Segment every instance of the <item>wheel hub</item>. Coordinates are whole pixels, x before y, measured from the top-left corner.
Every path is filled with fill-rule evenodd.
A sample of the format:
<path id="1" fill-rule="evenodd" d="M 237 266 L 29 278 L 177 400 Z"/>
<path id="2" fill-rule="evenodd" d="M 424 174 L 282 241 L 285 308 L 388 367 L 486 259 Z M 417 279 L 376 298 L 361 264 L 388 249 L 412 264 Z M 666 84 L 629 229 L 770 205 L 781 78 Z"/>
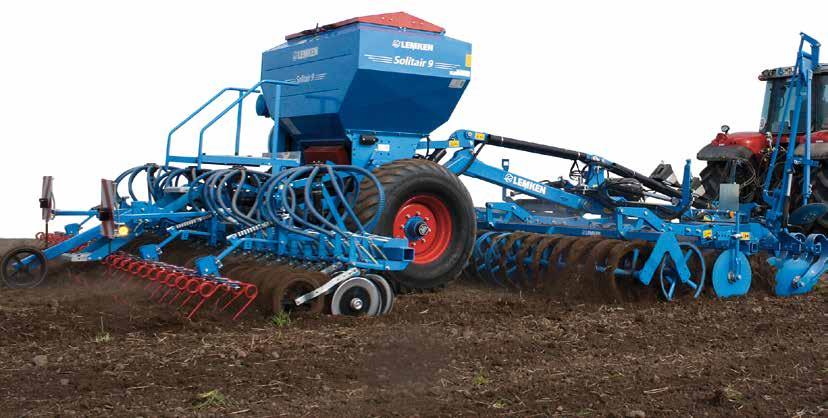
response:
<path id="1" fill-rule="evenodd" d="M 415 252 L 414 264 L 425 264 L 433 262 L 443 255 L 448 248 L 451 240 L 453 223 L 448 208 L 445 203 L 435 196 L 429 195 L 416 195 L 405 202 L 400 206 L 394 219 L 394 237 L 407 239 Z"/>
<path id="2" fill-rule="evenodd" d="M 421 241 L 431 232 L 431 228 L 428 224 L 422 217 L 418 216 L 414 216 L 407 221 L 404 226 L 405 234 L 407 238 L 411 241 Z"/>

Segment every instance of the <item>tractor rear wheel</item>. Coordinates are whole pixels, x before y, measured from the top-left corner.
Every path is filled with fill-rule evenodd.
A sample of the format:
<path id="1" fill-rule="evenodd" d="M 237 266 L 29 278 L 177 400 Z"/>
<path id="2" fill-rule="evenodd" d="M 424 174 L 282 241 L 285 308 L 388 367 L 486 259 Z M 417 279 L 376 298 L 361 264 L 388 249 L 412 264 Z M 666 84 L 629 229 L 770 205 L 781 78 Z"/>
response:
<path id="1" fill-rule="evenodd" d="M 820 166 L 811 172 L 811 203 L 828 203 L 828 163 L 825 161 L 820 161 Z M 815 222 L 810 232 L 815 233 L 828 234 L 828 216 L 824 216 Z"/>
<path id="2" fill-rule="evenodd" d="M 704 189 L 703 197 L 711 201 L 719 199 L 719 191 L 721 183 L 729 183 L 732 164 L 738 163 L 735 159 L 728 161 L 709 161 L 706 167 L 701 171 L 700 176 L 701 182 Z M 740 184 L 740 202 L 745 203 L 752 202 L 757 196 L 757 184 L 764 179 L 760 174 L 752 161 L 740 160 L 736 168 L 736 183 Z"/>
<path id="3" fill-rule="evenodd" d="M 469 193 L 457 176 L 439 164 L 423 159 L 406 159 L 392 162 L 377 168 L 373 172 L 381 184 L 385 193 L 385 205 L 372 232 L 377 234 L 408 239 L 415 253 L 415 260 L 403 271 L 390 272 L 386 276 L 401 290 L 432 289 L 443 285 L 457 277 L 461 272 L 473 249 L 476 226 L 474 207 Z M 379 201 L 379 194 L 374 182 L 365 178 L 360 185 L 360 194 L 355 211 L 364 224 L 374 217 Z"/>

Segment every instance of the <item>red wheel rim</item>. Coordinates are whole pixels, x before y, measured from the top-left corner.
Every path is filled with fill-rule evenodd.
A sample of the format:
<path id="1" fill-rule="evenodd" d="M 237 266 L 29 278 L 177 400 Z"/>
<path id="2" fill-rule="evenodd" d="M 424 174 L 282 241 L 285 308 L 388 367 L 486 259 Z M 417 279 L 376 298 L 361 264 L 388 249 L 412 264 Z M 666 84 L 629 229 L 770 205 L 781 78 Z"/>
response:
<path id="1" fill-rule="evenodd" d="M 452 221 L 449 210 L 445 203 L 435 196 L 423 194 L 412 197 L 405 202 L 398 210 L 394 218 L 393 231 L 393 237 L 408 239 L 415 253 L 414 264 L 428 264 L 440 258 L 448 248 L 452 235 Z M 411 222 L 423 223 L 428 226 L 428 233 L 424 236 L 412 236 L 409 226 Z"/>

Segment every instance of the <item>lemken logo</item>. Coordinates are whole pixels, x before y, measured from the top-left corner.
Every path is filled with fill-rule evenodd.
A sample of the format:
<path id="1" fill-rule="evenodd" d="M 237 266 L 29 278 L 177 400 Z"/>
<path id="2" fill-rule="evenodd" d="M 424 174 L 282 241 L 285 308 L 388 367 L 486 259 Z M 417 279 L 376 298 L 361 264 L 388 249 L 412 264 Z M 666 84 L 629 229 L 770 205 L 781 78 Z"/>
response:
<path id="1" fill-rule="evenodd" d="M 434 45 L 426 43 L 420 43 L 408 41 L 393 40 L 392 45 L 395 48 L 400 48 L 404 49 L 417 50 L 429 52 L 434 50 Z"/>
<path id="2" fill-rule="evenodd" d="M 301 60 L 317 56 L 319 52 L 318 47 L 306 48 L 308 49 L 298 50 L 293 52 L 292 57 L 294 61 Z"/>
<path id="3" fill-rule="evenodd" d="M 504 181 L 515 185 L 519 187 L 524 189 L 533 191 L 537 193 L 544 194 L 546 193 L 546 187 L 538 183 L 516 176 L 508 172 L 504 177 Z"/>

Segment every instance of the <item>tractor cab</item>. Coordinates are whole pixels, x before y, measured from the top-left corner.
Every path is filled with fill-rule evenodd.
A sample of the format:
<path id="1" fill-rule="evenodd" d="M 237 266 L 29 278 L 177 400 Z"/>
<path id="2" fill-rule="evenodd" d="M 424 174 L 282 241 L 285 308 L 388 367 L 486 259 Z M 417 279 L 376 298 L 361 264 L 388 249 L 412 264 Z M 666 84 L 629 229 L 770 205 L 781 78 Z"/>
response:
<path id="1" fill-rule="evenodd" d="M 791 116 L 794 112 L 793 103 L 789 107 L 787 117 L 782 118 L 780 114 L 784 109 L 788 85 L 791 75 L 794 70 L 793 66 L 762 71 L 759 80 L 766 81 L 766 85 L 759 132 L 775 135 L 781 130 L 779 124 L 782 119 L 788 125 L 783 128 L 787 133 L 791 127 Z M 809 127 L 812 132 L 828 131 L 828 87 L 828 64 L 821 64 L 814 73 L 812 84 L 812 98 L 810 126 L 806 122 L 807 112 L 800 112 L 797 134 L 804 134 Z M 803 110 L 806 106 L 805 97 L 801 97 Z M 828 143 L 828 132 L 826 132 L 824 141 Z M 823 142 L 818 138 L 813 142 Z"/>

